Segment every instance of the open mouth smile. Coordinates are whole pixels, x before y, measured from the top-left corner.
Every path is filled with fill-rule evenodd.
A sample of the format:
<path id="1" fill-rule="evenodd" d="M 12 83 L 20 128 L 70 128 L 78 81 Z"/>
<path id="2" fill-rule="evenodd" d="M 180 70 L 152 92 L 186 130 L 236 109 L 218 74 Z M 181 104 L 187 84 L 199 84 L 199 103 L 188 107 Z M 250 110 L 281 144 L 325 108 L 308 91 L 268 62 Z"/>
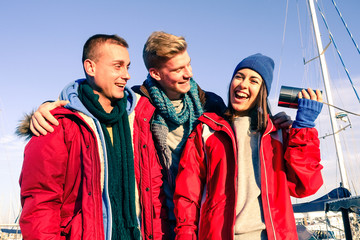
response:
<path id="1" fill-rule="evenodd" d="M 235 91 L 234 95 L 236 99 L 240 100 L 244 100 L 249 99 L 249 95 L 243 92 L 239 91 Z"/>
<path id="2" fill-rule="evenodd" d="M 117 84 L 115 84 L 117 87 L 124 88 L 126 84 L 115 83 Z"/>

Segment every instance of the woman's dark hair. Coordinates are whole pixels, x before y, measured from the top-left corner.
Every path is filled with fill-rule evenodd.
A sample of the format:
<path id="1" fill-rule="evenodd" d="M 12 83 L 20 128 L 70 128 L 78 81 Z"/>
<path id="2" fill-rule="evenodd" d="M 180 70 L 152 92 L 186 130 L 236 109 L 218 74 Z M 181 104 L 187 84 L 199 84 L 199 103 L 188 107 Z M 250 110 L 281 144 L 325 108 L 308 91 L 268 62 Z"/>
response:
<path id="1" fill-rule="evenodd" d="M 253 109 L 252 108 L 249 112 L 249 116 L 251 117 L 251 129 L 258 132 L 263 133 L 265 130 L 267 126 L 267 115 L 270 114 L 271 116 L 270 108 L 269 110 L 267 99 L 268 94 L 267 93 L 266 87 L 264 82 L 263 81 L 260 87 L 259 93 L 256 100 L 256 104 Z M 236 112 L 233 108 L 231 104 L 230 97 L 230 88 L 232 87 L 229 87 L 228 98 L 228 107 L 224 115 L 227 120 L 231 123 L 233 122 L 235 117 L 236 117 Z"/>

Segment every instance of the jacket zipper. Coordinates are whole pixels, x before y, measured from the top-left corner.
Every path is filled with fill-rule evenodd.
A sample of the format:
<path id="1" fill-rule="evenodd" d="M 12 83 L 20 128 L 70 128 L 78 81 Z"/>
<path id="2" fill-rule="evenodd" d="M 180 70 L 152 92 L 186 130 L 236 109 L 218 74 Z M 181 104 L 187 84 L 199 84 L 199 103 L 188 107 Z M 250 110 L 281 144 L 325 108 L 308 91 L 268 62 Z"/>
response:
<path id="1" fill-rule="evenodd" d="M 152 187 L 152 182 L 151 171 L 149 161 L 149 156 L 148 158 L 147 156 L 149 168 L 148 166 L 149 184 L 149 190 L 148 194 L 150 194 L 150 213 L 153 214 L 153 210 Z M 141 197 L 140 201 L 141 209 L 146 208 L 144 207 L 145 203 L 143 203 L 143 199 L 142 195 L 147 194 L 145 189 L 145 193 L 144 194 L 142 183 L 142 167 L 143 162 L 142 162 L 139 157 L 139 161 L 140 181 L 140 193 L 139 193 Z M 147 118 L 147 123 L 142 123 L 138 124 L 141 126 L 141 131 L 142 133 L 143 125 L 148 124 L 149 124 L 149 129 L 151 133 L 152 131 L 151 125 L 151 121 L 153 118 L 153 113 L 151 117 L 152 118 L 148 119 Z M 154 236 L 154 228 L 153 217 L 151 214 L 151 230 L 150 234 L 153 238 Z M 139 149 L 139 153 L 143 153 L 142 147 L 144 146 L 143 142 L 141 140 L 140 133 L 138 136 L 140 144 Z M 142 218 L 141 220 L 143 228 L 144 228 L 144 234 L 145 236 L 145 227 L 147 219 L 143 219 L 143 216 L 144 215 L 140 214 Z M 146 146 L 147 155 L 149 155 L 148 145 L 145 142 Z M 145 95 L 141 97 L 147 97 L 141 89 L 139 90 Z M 151 99 L 149 98 L 148 98 L 150 103 L 151 103 Z M 139 118 L 143 119 L 143 115 Z M 144 236 L 146 240 L 147 238 L 148 237 Z"/>
<path id="2" fill-rule="evenodd" d="M 109 228 L 110 230 L 110 236 L 108 236 L 108 239 L 111 239 L 112 233 L 112 210 L 111 203 L 108 190 L 108 162 L 107 151 L 106 147 L 105 138 L 103 132 L 100 126 L 97 127 L 99 127 L 99 135 L 101 134 L 104 140 L 103 150 L 104 158 L 104 191 L 106 191 L 106 200 L 108 204 L 108 209 L 107 220 L 108 224 L 106 231 L 104 228 L 104 232 L 105 230 L 108 234 L 108 230 Z"/>
<path id="3" fill-rule="evenodd" d="M 229 128 L 227 126 L 220 123 L 211 118 L 205 114 L 203 116 L 207 118 L 217 124 L 223 127 L 229 131 L 230 133 L 234 131 L 231 129 L 230 131 Z M 236 198 L 237 198 L 235 193 L 235 199 L 234 214 L 234 215 L 232 231 L 232 236 L 234 236 L 235 232 L 234 227 L 235 227 L 236 207 L 236 202 L 237 202 Z M 237 154 L 235 150 L 234 152 L 234 159 L 236 160 L 235 162 L 235 166 L 237 166 Z M 237 178 L 235 178 L 235 182 L 234 184 L 235 188 L 235 192 L 236 194 L 237 192 Z M 234 140 L 229 133 L 226 133 L 230 138 L 232 141 L 234 146 Z M 235 145 L 236 147 L 236 142 Z"/>
<path id="4" fill-rule="evenodd" d="M 86 127 L 87 125 L 92 136 L 92 139 L 90 136 L 87 142 L 84 143 L 88 146 L 93 145 L 97 146 L 94 150 L 91 150 L 91 153 L 92 159 L 96 159 L 95 155 L 99 157 L 98 161 L 92 161 L 92 177 L 93 181 L 91 181 L 91 197 L 93 201 L 95 206 L 94 211 L 95 219 L 103 224 L 102 214 L 98 214 L 98 210 L 99 208 L 102 212 L 102 208 L 100 204 L 97 200 L 98 200 L 96 196 L 95 195 L 95 191 L 96 187 L 100 192 L 101 193 L 100 181 L 97 181 L 97 174 L 98 172 L 100 176 L 99 168 L 100 169 L 99 165 L 100 163 L 100 157 L 99 153 L 97 143 L 97 138 L 95 133 L 95 129 L 93 129 L 84 121 Z M 101 239 L 103 238 L 100 234 L 99 236 L 99 231 L 95 231 L 95 239 Z M 96 122 L 92 120 L 93 124 L 96 129 Z M 92 140 L 96 143 L 92 144 Z"/>
<path id="5" fill-rule="evenodd" d="M 270 204 L 270 202 L 268 192 L 268 181 L 266 168 L 264 154 L 263 147 L 261 143 L 263 138 L 271 132 L 272 128 L 269 131 L 262 136 L 260 142 L 258 143 L 261 150 L 261 160 L 263 164 L 264 168 L 265 180 L 266 198 L 267 202 L 268 210 L 270 217 L 270 221 L 272 230 L 274 237 L 274 239 L 278 239 L 276 237 L 275 229 L 271 213 Z"/>
<path id="6" fill-rule="evenodd" d="M 95 180 L 91 182 L 93 183 L 95 182 L 96 187 L 92 189 L 92 196 L 93 200 L 95 203 L 95 219 L 102 220 L 100 221 L 102 224 L 103 220 L 104 219 L 100 219 L 100 216 L 102 215 L 99 215 L 97 209 L 101 208 L 99 205 L 99 201 L 98 203 L 97 198 L 94 193 L 95 193 L 95 188 L 100 189 L 102 188 L 99 186 L 99 182 L 96 176 L 97 176 L 97 173 L 99 173 L 99 168 L 98 164 L 100 164 L 99 159 L 99 161 L 95 161 L 93 162 L 94 166 L 93 180 Z M 97 239 L 101 239 L 101 236 L 98 236 L 98 231 L 95 232 L 96 238 Z M 97 139 L 95 135 L 93 140 L 95 140 L 96 142 Z M 94 156 L 93 159 L 96 159 Z M 97 154 L 98 156 L 100 155 L 98 154 Z M 101 189 L 100 192 L 101 194 Z"/>

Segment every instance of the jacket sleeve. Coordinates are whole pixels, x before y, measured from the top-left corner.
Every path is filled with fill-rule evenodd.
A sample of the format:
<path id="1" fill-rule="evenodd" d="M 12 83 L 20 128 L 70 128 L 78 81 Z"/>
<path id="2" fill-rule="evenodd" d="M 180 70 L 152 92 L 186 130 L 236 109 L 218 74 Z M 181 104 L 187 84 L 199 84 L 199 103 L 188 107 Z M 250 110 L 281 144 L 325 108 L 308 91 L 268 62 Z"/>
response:
<path id="1" fill-rule="evenodd" d="M 285 153 L 286 167 L 286 171 L 290 193 L 294 197 L 305 197 L 314 194 L 322 186 L 323 182 L 321 171 L 323 167 L 320 163 L 321 158 L 320 155 L 320 142 L 318 138 L 318 131 L 314 128 L 291 128 L 289 134 Z"/>
<path id="2" fill-rule="evenodd" d="M 22 213 L 20 219 L 20 225 L 22 233 L 24 239 L 60 239 L 60 208 L 62 203 L 63 189 L 65 178 L 65 174 L 68 157 L 68 153 L 64 138 L 64 132 L 61 120 L 60 125 L 56 127 L 53 133 L 38 137 L 33 137 L 26 146 L 24 154 L 24 160 L 19 182 L 21 189 L 21 195 Z"/>
<path id="3" fill-rule="evenodd" d="M 197 239 L 197 235 L 200 212 L 202 194 L 204 190 L 204 186 L 206 181 L 206 164 L 205 155 L 203 151 L 203 145 L 201 132 L 202 124 L 199 124 L 191 134 L 188 139 L 184 149 L 180 160 L 178 174 L 176 180 L 176 186 L 174 196 L 174 202 L 175 208 L 174 210 L 177 222 L 175 230 L 177 240 Z"/>

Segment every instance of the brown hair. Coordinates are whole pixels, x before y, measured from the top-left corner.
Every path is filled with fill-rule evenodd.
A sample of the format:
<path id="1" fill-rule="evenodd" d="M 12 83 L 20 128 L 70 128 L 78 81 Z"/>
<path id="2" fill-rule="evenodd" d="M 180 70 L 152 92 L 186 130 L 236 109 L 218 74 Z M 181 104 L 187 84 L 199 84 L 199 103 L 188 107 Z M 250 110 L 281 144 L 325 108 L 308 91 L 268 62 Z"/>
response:
<path id="1" fill-rule="evenodd" d="M 268 105 L 267 96 L 267 92 L 266 87 L 264 81 L 263 81 L 256 99 L 256 105 L 249 111 L 249 115 L 251 118 L 251 129 L 259 132 L 262 133 L 266 130 L 267 124 L 267 115 L 271 113 Z M 224 115 L 228 120 L 228 121 L 232 123 L 233 122 L 235 117 L 236 117 L 236 113 L 232 106 L 230 99 L 230 95 L 231 83 L 230 84 L 228 95 L 228 107 Z"/>
<path id="2" fill-rule="evenodd" d="M 143 58 L 145 65 L 148 70 L 151 68 L 160 68 L 162 65 L 164 63 L 176 55 L 183 52 L 187 49 L 187 44 L 184 37 L 180 36 L 176 36 L 171 34 L 160 31 L 156 31 L 151 34 L 147 40 L 144 46 L 143 51 Z"/>
<path id="3" fill-rule="evenodd" d="M 98 55 L 97 48 L 102 44 L 107 43 L 119 45 L 124 47 L 127 48 L 129 47 L 127 42 L 122 38 L 117 35 L 96 34 L 88 39 L 84 45 L 83 50 L 82 60 L 83 64 L 86 59 L 89 59 L 93 61 L 97 61 Z"/>

